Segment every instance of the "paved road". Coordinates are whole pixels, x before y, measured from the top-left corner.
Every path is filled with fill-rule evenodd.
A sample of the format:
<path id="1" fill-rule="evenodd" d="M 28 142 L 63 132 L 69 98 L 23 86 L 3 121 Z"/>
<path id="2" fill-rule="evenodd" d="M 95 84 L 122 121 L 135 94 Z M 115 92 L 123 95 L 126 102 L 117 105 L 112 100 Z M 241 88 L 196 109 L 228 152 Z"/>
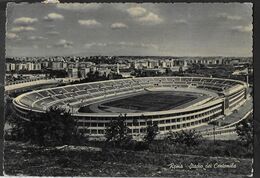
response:
<path id="1" fill-rule="evenodd" d="M 221 121 L 222 125 L 226 125 L 237 121 L 239 120 L 249 112 L 253 107 L 253 99 L 251 98 L 247 100 L 241 107 L 237 109 L 237 112 L 234 112 L 228 116 L 224 116 L 225 120 L 223 120 Z M 213 129 L 213 125 L 204 125 L 206 126 L 202 126 L 194 130 L 199 131 L 211 130 Z M 220 128 L 220 126 L 215 126 L 215 128 L 216 130 Z"/>

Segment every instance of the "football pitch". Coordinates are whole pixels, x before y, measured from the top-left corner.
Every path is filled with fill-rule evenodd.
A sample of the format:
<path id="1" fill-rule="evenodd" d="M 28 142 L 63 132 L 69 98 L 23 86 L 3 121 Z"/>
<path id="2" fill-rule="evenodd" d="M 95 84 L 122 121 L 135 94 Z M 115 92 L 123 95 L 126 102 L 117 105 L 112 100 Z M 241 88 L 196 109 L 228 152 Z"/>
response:
<path id="1" fill-rule="evenodd" d="M 98 108 L 101 110 L 105 111 L 111 110 L 107 108 L 113 108 L 114 112 L 118 107 L 118 110 L 123 109 L 131 111 L 138 111 L 149 112 L 158 111 L 169 110 L 194 100 L 197 99 L 197 96 L 187 93 L 178 92 L 166 91 L 161 91 L 157 92 L 148 92 L 142 93 L 132 96 L 127 96 L 119 99 L 102 102 L 103 103 L 98 104 Z M 87 106 L 88 107 L 83 107 L 79 110 L 82 112 L 86 112 L 93 113 L 93 112 L 94 111 L 90 112 L 90 108 Z"/>

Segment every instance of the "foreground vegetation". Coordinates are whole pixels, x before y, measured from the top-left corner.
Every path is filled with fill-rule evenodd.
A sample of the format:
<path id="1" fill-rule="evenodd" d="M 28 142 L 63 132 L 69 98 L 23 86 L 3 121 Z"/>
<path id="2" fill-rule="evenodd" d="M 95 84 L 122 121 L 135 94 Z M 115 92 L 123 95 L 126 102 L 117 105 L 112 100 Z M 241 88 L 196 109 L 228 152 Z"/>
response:
<path id="1" fill-rule="evenodd" d="M 11 134 L 6 136 L 5 149 L 5 174 L 10 175 L 52 176 L 150 176 L 191 177 L 201 176 L 204 177 L 242 177 L 251 174 L 253 150 L 252 143 L 252 129 L 253 125 L 252 118 L 241 123 L 236 129 L 240 139 L 236 140 L 221 141 L 219 140 L 206 140 L 194 130 L 171 133 L 163 140 L 155 140 L 158 130 L 158 125 L 148 120 L 147 123 L 146 133 L 142 141 L 135 141 L 129 133 L 129 129 L 126 124 L 124 115 L 120 115 L 117 119 L 111 121 L 108 127 L 106 128 L 105 141 L 90 141 L 89 138 L 77 131 L 77 122 L 72 119 L 70 112 L 57 108 L 50 108 L 45 115 L 36 115 L 29 113 L 30 122 L 14 117 L 10 117 L 9 123 L 12 125 Z M 133 126 L 137 122 L 133 119 Z M 223 167 L 215 167 L 215 165 L 220 165 Z"/>
<path id="2" fill-rule="evenodd" d="M 7 141 L 9 142 L 5 142 L 5 174 L 10 175 L 51 176 L 140 176 L 145 176 L 149 177 L 153 176 L 186 177 L 240 177 L 251 174 L 251 159 L 224 158 L 222 157 L 208 157 L 191 155 L 187 155 L 163 153 L 154 153 L 147 150 L 145 151 L 136 151 L 117 149 L 105 149 L 101 150 L 97 149 L 88 149 L 89 147 L 45 147 L 45 148 L 25 143 Z M 235 168 L 193 168 L 189 167 L 193 162 L 194 166 L 199 164 L 205 166 L 210 164 L 215 165 L 219 164 L 226 165 L 235 165 Z M 178 165 L 182 164 L 183 168 L 173 168 L 174 164 Z"/>

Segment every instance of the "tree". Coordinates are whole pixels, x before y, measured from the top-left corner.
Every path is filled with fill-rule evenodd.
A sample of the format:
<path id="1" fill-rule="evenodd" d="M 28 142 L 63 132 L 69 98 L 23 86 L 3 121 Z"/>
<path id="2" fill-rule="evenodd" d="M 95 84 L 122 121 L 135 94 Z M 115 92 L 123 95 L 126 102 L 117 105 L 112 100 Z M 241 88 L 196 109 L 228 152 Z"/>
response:
<path id="1" fill-rule="evenodd" d="M 249 119 L 245 119 L 238 124 L 240 125 L 237 125 L 236 130 L 237 133 L 239 137 L 238 140 L 242 142 L 242 144 L 249 148 L 251 148 L 253 145 L 253 118 L 251 115 Z"/>
<path id="2" fill-rule="evenodd" d="M 114 73 L 110 72 L 112 73 L 109 73 L 107 77 L 109 80 L 118 79 L 122 79 L 123 78 L 121 74 Z"/>
<path id="3" fill-rule="evenodd" d="M 83 77 L 81 72 L 79 70 L 78 72 L 78 78 L 82 78 Z"/>
<path id="4" fill-rule="evenodd" d="M 4 99 L 5 109 L 5 121 L 8 121 L 9 119 L 9 118 L 13 117 L 13 113 L 12 102 L 13 102 L 12 97 L 11 99 L 9 95 L 6 95 Z"/>
<path id="5" fill-rule="evenodd" d="M 49 73 L 49 74 L 52 79 L 53 77 L 58 78 L 64 78 L 68 76 L 68 73 L 64 70 L 46 70 L 45 73 Z"/>
<path id="6" fill-rule="evenodd" d="M 51 107 L 46 113 L 42 114 L 33 112 L 29 112 L 27 116 L 28 120 L 21 119 L 16 117 L 15 121 L 12 122 L 14 125 L 12 132 L 12 135 L 16 138 L 18 138 L 23 141 L 29 141 L 34 144 L 42 146 L 56 146 L 70 144 L 79 144 L 80 139 L 78 138 L 82 136 L 77 129 L 77 121 L 71 116 L 70 112 L 68 112 L 64 109 L 59 108 L 55 107 Z"/>
<path id="7" fill-rule="evenodd" d="M 183 67 L 181 65 L 179 68 L 179 73 L 183 73 Z"/>
<path id="8" fill-rule="evenodd" d="M 166 68 L 165 74 L 167 75 L 165 76 L 171 76 L 173 73 L 171 69 L 170 68 Z"/>
<path id="9" fill-rule="evenodd" d="M 180 132 L 170 132 L 168 138 L 167 136 L 167 140 L 174 144 L 176 143 L 188 145 L 186 146 L 194 146 L 200 143 L 200 142 L 202 138 L 201 134 L 199 134 L 194 130 L 189 130 L 185 131 L 183 130 Z"/>
<path id="10" fill-rule="evenodd" d="M 133 117 L 132 125 L 134 126 L 134 130 L 139 124 L 139 123 L 136 117 Z"/>
<path id="11" fill-rule="evenodd" d="M 158 126 L 155 122 L 154 124 L 148 123 L 148 125 L 146 129 L 146 135 L 144 137 L 144 141 L 148 143 L 149 144 L 153 141 L 154 141 L 155 138 L 158 133 Z"/>
<path id="12" fill-rule="evenodd" d="M 126 124 L 125 119 L 121 114 L 120 114 L 118 118 L 115 119 L 110 121 L 108 128 L 107 126 L 105 134 L 106 140 L 107 142 L 111 142 L 115 145 L 119 146 L 126 140 L 130 140 L 132 139 L 131 136 L 128 135 L 128 131 L 129 129 Z"/>

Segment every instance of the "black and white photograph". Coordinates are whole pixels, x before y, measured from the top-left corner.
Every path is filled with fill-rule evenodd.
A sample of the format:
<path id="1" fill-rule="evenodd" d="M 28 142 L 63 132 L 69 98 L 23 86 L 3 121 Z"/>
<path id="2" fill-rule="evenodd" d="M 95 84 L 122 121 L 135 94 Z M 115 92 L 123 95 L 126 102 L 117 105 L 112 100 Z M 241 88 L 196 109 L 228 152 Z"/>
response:
<path id="1" fill-rule="evenodd" d="M 47 0 L 41 3 L 9 2 L 6 8 L 5 63 L 5 84 L 4 98 L 5 104 L 4 141 L 4 176 L 85 177 L 171 177 L 182 178 L 191 177 L 206 178 L 213 177 L 242 178 L 253 176 L 253 147 L 254 143 L 253 128 L 253 3 L 187 3 L 183 2 L 173 3 L 114 3 L 61 3 Z"/>

